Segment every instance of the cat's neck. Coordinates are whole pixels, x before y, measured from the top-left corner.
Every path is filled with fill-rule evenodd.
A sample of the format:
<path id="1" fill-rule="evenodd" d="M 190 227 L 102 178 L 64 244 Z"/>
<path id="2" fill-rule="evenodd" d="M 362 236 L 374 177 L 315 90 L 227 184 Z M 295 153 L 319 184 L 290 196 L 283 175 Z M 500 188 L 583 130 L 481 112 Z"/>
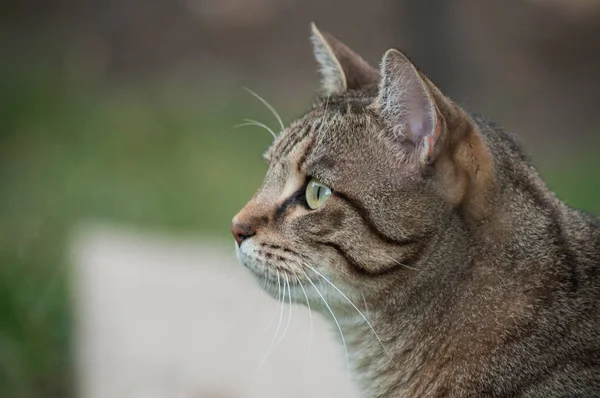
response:
<path id="1" fill-rule="evenodd" d="M 462 283 L 468 270 L 465 266 L 470 261 L 469 238 L 468 234 L 458 218 L 449 223 L 447 230 L 436 239 L 435 244 L 438 249 L 427 253 L 427 262 L 432 266 L 426 266 L 415 274 L 412 282 L 398 286 L 380 307 L 367 305 L 365 316 L 368 322 L 359 314 L 349 310 L 339 319 L 346 341 L 351 368 L 364 395 L 369 397 L 408 396 L 425 380 L 423 373 L 429 372 L 428 364 L 447 344 L 447 337 L 452 326 L 447 320 L 450 312 L 454 312 L 452 303 L 460 299 L 457 287 Z M 462 250 L 455 249 L 458 241 Z"/>
<path id="2" fill-rule="evenodd" d="M 543 263 L 542 254 L 547 253 L 557 215 L 550 214 L 536 202 L 536 209 L 522 204 L 522 197 L 512 198 L 509 193 L 522 196 L 522 192 L 507 190 L 493 217 L 501 217 L 503 221 L 493 220 L 496 229 L 490 229 L 483 225 L 474 228 L 457 214 L 437 235 L 412 279 L 391 292 L 381 307 L 367 305 L 367 322 L 358 314 L 347 311 L 340 321 L 344 333 L 351 365 L 359 385 L 369 397 L 408 396 L 438 389 L 442 390 L 459 375 L 448 373 L 456 370 L 456 361 L 462 361 L 469 367 L 469 360 L 487 350 L 510 328 L 511 324 L 503 324 L 497 319 L 512 319 L 517 324 L 528 317 L 533 298 L 531 286 L 550 277 L 550 264 Z M 553 197 L 540 188 L 537 200 L 549 201 L 548 208 L 556 206 Z M 450 358 L 454 358 L 452 368 L 446 366 Z M 522 242 L 527 242 L 527 251 L 522 250 Z"/>

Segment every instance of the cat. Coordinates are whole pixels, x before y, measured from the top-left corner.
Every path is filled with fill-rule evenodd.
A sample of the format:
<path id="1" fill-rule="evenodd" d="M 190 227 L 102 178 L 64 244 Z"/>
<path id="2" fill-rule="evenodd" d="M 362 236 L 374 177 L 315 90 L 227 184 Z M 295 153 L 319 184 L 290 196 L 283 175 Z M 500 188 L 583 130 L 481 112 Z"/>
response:
<path id="1" fill-rule="evenodd" d="M 513 137 L 480 116 L 468 113 L 448 98 L 401 52 L 392 48 L 384 54 L 379 71 L 330 34 L 321 31 L 312 24 L 312 44 L 323 77 L 322 92 L 312 109 L 284 130 L 265 154 L 269 167 L 262 187 L 234 218 L 232 226 L 239 260 L 255 275 L 274 298 L 283 294 L 328 316 L 347 352 L 347 359 L 352 377 L 363 397 L 600 397 L 600 226 L 596 218 L 564 205 L 546 186 Z"/>

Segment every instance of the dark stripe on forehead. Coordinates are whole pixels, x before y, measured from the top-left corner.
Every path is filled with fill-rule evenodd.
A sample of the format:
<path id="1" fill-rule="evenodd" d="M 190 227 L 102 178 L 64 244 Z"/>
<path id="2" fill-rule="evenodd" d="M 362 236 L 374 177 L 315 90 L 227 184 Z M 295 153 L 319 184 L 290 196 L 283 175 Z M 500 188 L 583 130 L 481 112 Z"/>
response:
<path id="1" fill-rule="evenodd" d="M 312 151 L 316 142 L 316 136 L 313 134 L 310 139 L 308 143 L 305 147 L 303 153 L 299 159 L 296 166 L 298 171 L 301 172 L 305 162 L 308 156 Z"/>
<path id="2" fill-rule="evenodd" d="M 278 151 L 281 156 L 285 156 L 289 151 L 291 147 L 293 147 L 295 142 L 297 142 L 309 134 L 312 127 L 311 125 L 307 125 L 298 130 L 289 133 L 279 147 Z"/>
<path id="3" fill-rule="evenodd" d="M 292 137 L 288 142 L 285 148 L 281 150 L 282 154 L 281 157 L 287 156 L 300 142 L 304 141 L 305 138 L 309 136 L 314 129 L 313 126 L 309 126 L 304 130 L 303 130 L 302 134 L 298 134 Z"/>
<path id="4" fill-rule="evenodd" d="M 297 144 L 301 142 L 314 130 L 315 126 L 309 125 L 296 132 L 287 134 L 277 147 L 274 152 L 275 155 L 274 160 L 277 161 L 283 158 L 289 154 Z"/>
<path id="5" fill-rule="evenodd" d="M 418 242 L 418 239 L 409 239 L 399 240 L 388 236 L 384 233 L 379 230 L 371 218 L 366 208 L 359 202 L 338 191 L 334 191 L 332 194 L 341 199 L 354 209 L 356 212 L 362 219 L 371 232 L 375 235 L 380 239 L 387 243 L 397 245 L 406 245 Z"/>
<path id="6" fill-rule="evenodd" d="M 367 106 L 371 103 L 372 98 L 359 95 L 357 96 L 345 96 L 330 100 L 328 98 L 323 108 L 323 113 L 319 116 L 311 116 L 310 114 L 305 117 L 306 126 L 298 129 L 294 131 L 290 131 L 280 139 L 273 151 L 272 161 L 278 161 L 288 155 L 296 146 L 307 138 L 311 134 L 319 133 L 323 126 L 326 125 L 325 132 L 337 121 L 343 120 L 346 114 L 351 113 L 357 116 L 371 113 Z M 317 120 L 310 120 L 311 117 Z M 327 116 L 328 121 L 324 120 Z"/>

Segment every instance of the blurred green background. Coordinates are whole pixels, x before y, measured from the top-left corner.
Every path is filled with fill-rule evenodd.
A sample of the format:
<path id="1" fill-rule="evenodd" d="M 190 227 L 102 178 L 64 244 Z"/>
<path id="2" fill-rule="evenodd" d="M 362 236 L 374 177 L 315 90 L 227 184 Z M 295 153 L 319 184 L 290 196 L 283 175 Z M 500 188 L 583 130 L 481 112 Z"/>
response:
<path id="1" fill-rule="evenodd" d="M 175 6 L 167 2 L 52 2 L 34 11 L 35 1 L 14 2 L 2 7 L 0 82 L 0 397 L 68 397 L 73 395 L 72 318 L 68 274 L 68 238 L 78 222 L 98 219 L 169 231 L 200 232 L 228 239 L 230 219 L 260 185 L 266 166 L 260 157 L 270 142 L 270 134 L 255 127 L 231 128 L 247 117 L 277 126 L 266 108 L 240 88 L 247 84 L 275 104 L 287 123 L 306 109 L 318 81 L 308 43 L 308 21 L 315 19 L 375 64 L 386 47 L 403 47 L 448 94 L 469 108 L 481 111 L 520 135 L 551 188 L 569 204 L 600 215 L 600 192 L 598 142 L 600 123 L 596 117 L 599 61 L 598 2 L 554 2 L 552 7 L 525 1 L 511 1 L 502 6 L 463 0 L 450 7 L 441 2 L 428 11 L 416 1 L 376 2 L 367 7 L 354 2 L 345 6 L 343 18 L 315 2 L 273 1 L 228 2 L 232 7 L 220 9 L 217 1 L 189 2 Z M 497 13 L 514 21 L 516 28 L 482 21 Z M 546 26 L 552 20 L 554 28 L 542 35 L 533 27 Z"/>
<path id="2" fill-rule="evenodd" d="M 205 102 L 183 88 L 169 101 L 151 87 L 109 91 L 88 87 L 83 91 L 76 85 L 56 77 L 52 70 L 28 68 L 9 75 L 2 73 L 0 170 L 0 396 L 5 397 L 63 397 L 69 394 L 71 371 L 69 345 L 71 315 L 69 311 L 68 270 L 66 247 L 70 229 L 79 221 L 97 219 L 180 232 L 204 231 L 228 239 L 231 218 L 257 188 L 267 167 L 260 157 L 270 142 L 270 133 L 251 127 L 232 129 L 244 113 L 242 106 L 218 99 Z"/>

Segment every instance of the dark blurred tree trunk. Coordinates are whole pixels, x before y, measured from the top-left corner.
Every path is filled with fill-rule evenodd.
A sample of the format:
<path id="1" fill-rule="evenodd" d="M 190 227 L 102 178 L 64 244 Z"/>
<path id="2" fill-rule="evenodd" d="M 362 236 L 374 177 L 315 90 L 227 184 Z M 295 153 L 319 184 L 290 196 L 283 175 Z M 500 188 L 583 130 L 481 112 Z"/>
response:
<path id="1" fill-rule="evenodd" d="M 455 46 L 453 42 L 454 23 L 452 19 L 452 13 L 453 2 L 441 0 L 405 0 L 402 12 L 406 14 L 403 19 L 409 24 L 408 29 L 403 29 L 405 35 L 407 32 L 412 35 L 410 52 L 408 56 L 417 64 L 428 77 L 446 93 L 451 96 L 456 92 L 455 87 L 457 81 L 456 77 L 455 58 L 452 54 L 452 50 Z"/>

